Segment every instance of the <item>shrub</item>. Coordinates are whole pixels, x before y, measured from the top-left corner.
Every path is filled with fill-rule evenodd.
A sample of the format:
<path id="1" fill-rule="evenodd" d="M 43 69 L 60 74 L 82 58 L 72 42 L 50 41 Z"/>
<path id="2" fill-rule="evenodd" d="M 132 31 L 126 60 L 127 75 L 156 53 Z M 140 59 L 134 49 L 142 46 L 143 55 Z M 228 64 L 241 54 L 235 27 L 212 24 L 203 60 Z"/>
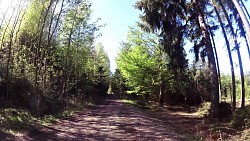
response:
<path id="1" fill-rule="evenodd" d="M 244 129 L 250 127 L 250 106 L 248 106 L 246 107 L 241 109 L 235 110 L 237 111 L 233 114 L 231 123 L 230 123 L 232 127 L 239 129 Z"/>

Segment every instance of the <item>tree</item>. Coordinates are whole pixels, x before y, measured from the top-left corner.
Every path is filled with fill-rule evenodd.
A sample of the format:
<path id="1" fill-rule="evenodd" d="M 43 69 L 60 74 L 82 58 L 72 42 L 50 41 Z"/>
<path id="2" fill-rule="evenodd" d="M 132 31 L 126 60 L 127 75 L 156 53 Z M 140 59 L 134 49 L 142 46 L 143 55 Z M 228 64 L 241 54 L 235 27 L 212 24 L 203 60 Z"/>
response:
<path id="1" fill-rule="evenodd" d="M 248 40 L 248 44 L 250 44 L 250 26 L 249 21 L 248 21 L 246 16 L 239 3 L 237 0 L 233 0 L 231 1 L 235 4 L 234 5 L 236 8 L 239 14 L 245 28 Z M 243 104 L 244 106 L 244 101 Z"/>
<path id="2" fill-rule="evenodd" d="M 157 94 L 157 100 L 162 107 L 164 101 L 164 97 L 165 97 L 168 79 L 170 79 L 169 75 L 172 75 L 168 71 L 168 66 L 169 60 L 168 56 L 164 52 L 162 47 L 159 43 L 159 38 L 157 34 L 148 33 L 144 31 L 137 28 L 130 28 L 130 30 L 128 33 L 127 43 L 123 43 L 121 50 L 116 61 L 119 69 L 122 75 L 126 80 L 126 84 L 128 89 L 127 93 L 134 93 L 139 95 L 143 95 L 147 101 L 149 96 L 156 97 L 152 94 Z"/>
<path id="3" fill-rule="evenodd" d="M 157 64 L 155 64 L 156 60 L 149 54 L 147 49 L 146 47 L 141 45 L 142 46 L 129 46 L 124 48 L 131 48 L 128 50 L 121 50 L 120 54 L 118 55 L 117 62 L 118 67 L 121 71 L 122 75 L 128 80 L 126 83 L 131 89 L 127 93 L 143 94 L 147 95 L 151 93 L 153 88 L 155 84 L 153 83 L 154 79 L 153 73 L 155 68 L 156 70 L 157 68 Z"/>
<path id="4" fill-rule="evenodd" d="M 219 89 L 217 72 L 215 58 L 213 52 L 212 45 L 210 41 L 209 34 L 206 23 L 205 22 L 204 13 L 206 3 L 194 0 L 189 3 L 189 2 L 183 0 L 179 1 L 175 1 L 173 2 L 170 0 L 164 2 L 159 0 L 155 1 L 150 1 L 142 0 L 137 2 L 136 7 L 145 13 L 141 16 L 142 20 L 148 23 L 153 30 L 160 30 L 161 34 L 163 38 L 163 46 L 168 49 L 167 52 L 171 57 L 171 52 L 175 51 L 179 54 L 183 56 L 183 43 L 185 36 L 183 35 L 188 35 L 190 33 L 195 33 L 197 38 L 203 36 L 204 40 L 203 42 L 206 48 L 206 54 L 208 58 L 210 65 L 212 89 L 211 98 L 211 114 L 214 118 L 219 116 Z M 197 27 L 199 28 L 188 29 L 188 23 L 193 27 Z M 171 61 L 176 59 L 171 58 Z M 177 64 L 183 64 L 178 62 Z"/>
<path id="5" fill-rule="evenodd" d="M 213 117 L 218 117 L 219 115 L 219 89 L 217 72 L 215 58 L 214 56 L 211 42 L 209 38 L 209 34 L 205 20 L 204 16 L 204 12 L 202 10 L 200 6 L 202 4 L 200 3 L 195 0 L 193 0 L 194 5 L 194 9 L 196 13 L 197 11 L 198 20 L 200 29 L 202 30 L 203 36 L 205 40 L 206 51 L 207 53 L 208 59 L 210 64 L 211 78 L 211 82 L 213 89 L 211 96 L 211 113 Z"/>
<path id="6" fill-rule="evenodd" d="M 214 4 L 214 9 L 216 13 L 218 20 L 222 29 L 223 35 L 225 40 L 228 53 L 230 63 L 231 71 L 232 87 L 232 93 L 233 91 L 232 96 L 233 104 L 232 108 L 234 112 L 236 108 L 236 93 L 235 78 L 234 68 L 233 61 L 232 57 L 231 52 L 229 41 L 227 36 L 226 31 L 225 29 L 219 13 L 216 6 Z M 213 5 L 213 0 L 212 3 Z"/>
<path id="7" fill-rule="evenodd" d="M 127 90 L 127 88 L 125 84 L 125 79 L 122 75 L 120 71 L 117 68 L 111 78 L 111 86 L 113 93 L 117 95 L 121 98 L 125 98 L 125 94 Z"/>
<path id="8" fill-rule="evenodd" d="M 9 99 L 13 101 L 19 101 L 19 103 L 11 103 L 8 105 L 19 104 L 27 107 L 31 107 L 31 110 L 38 115 L 48 112 L 47 105 L 53 105 L 50 112 L 58 111 L 59 108 L 67 108 L 72 99 L 76 102 L 84 99 L 85 100 L 91 88 L 97 87 L 96 83 L 98 78 L 103 76 L 104 74 L 99 73 L 99 76 L 95 76 L 94 71 L 96 71 L 93 66 L 94 60 L 93 52 L 101 52 L 93 47 L 95 32 L 101 27 L 96 25 L 96 22 L 91 23 L 90 18 L 92 12 L 90 8 L 91 4 L 87 1 L 83 0 L 68 1 L 62 0 L 36 0 L 32 1 L 18 1 L 18 5 L 14 7 L 10 17 L 2 20 L 0 36 L 1 36 L 1 53 L 4 57 L 1 60 L 1 72 L 3 65 L 4 71 L 2 75 L 12 79 L 4 78 L 3 83 L 0 83 L 1 87 L 8 85 L 8 92 L 5 88 L 3 91 L 12 94 Z M 108 57 L 106 53 L 100 53 L 103 55 L 95 56 L 105 65 L 105 78 L 101 78 L 109 83 L 110 74 Z M 15 89 L 20 87 L 20 92 Z M 19 83 L 23 81 L 28 83 Z M 104 57 L 106 59 L 99 59 Z"/>
<path id="9" fill-rule="evenodd" d="M 96 78 L 96 83 L 97 87 L 99 90 L 101 94 L 106 94 L 109 86 L 110 78 L 111 74 L 110 67 L 110 62 L 108 56 L 108 55 L 104 50 L 104 48 L 101 43 L 98 43 L 95 48 L 96 50 L 94 54 L 94 74 Z"/>
<path id="10" fill-rule="evenodd" d="M 242 101 L 242 105 L 240 105 L 244 107 L 245 103 L 244 100 L 245 102 L 244 98 L 245 100 L 245 89 L 244 74 L 242 62 L 241 55 L 239 48 L 240 47 L 237 41 L 237 36 L 235 32 L 234 33 L 234 29 L 231 21 L 229 18 L 228 13 L 227 13 L 225 8 L 221 0 L 218 1 L 220 6 L 222 9 L 228 23 L 230 32 L 233 38 L 234 44 L 234 48 L 237 52 L 238 59 L 239 63 L 240 70 L 241 82 L 241 89 Z M 234 100 L 233 103 L 237 101 L 235 100 Z"/>
<path id="11" fill-rule="evenodd" d="M 126 83 L 131 89 L 127 92 L 130 93 L 140 93 L 140 91 L 146 91 L 147 87 L 144 82 L 145 78 L 142 77 L 142 75 L 148 76 L 148 75 L 145 71 L 148 66 L 152 61 L 153 60 L 149 60 L 149 55 L 145 46 L 142 45 L 142 41 L 138 38 L 134 38 L 132 37 L 135 33 L 137 37 L 141 35 L 136 34 L 135 30 L 131 29 L 130 30 L 130 37 L 128 37 L 128 43 L 123 43 L 119 54 L 116 60 L 119 69 L 127 81 Z M 142 61 L 146 59 L 146 62 Z M 151 67 L 147 68 L 150 69 L 150 68 Z"/>

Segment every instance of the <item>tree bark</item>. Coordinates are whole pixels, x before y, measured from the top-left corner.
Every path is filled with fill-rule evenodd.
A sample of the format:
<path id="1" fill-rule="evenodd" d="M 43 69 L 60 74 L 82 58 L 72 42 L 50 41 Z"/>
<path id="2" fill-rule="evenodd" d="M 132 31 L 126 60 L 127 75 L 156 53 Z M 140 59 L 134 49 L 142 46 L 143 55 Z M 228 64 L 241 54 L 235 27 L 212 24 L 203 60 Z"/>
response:
<path id="1" fill-rule="evenodd" d="M 219 4 L 221 7 L 225 15 L 227 21 L 229 25 L 229 28 L 233 36 L 233 37 L 235 48 L 236 49 L 239 63 L 240 70 L 241 82 L 241 107 L 244 107 L 245 103 L 245 90 L 244 77 L 243 64 L 242 66 L 241 54 L 239 49 L 239 45 L 237 41 L 236 35 L 234 31 L 234 29 L 228 15 L 226 10 L 221 0 L 219 0 Z"/>
<path id="2" fill-rule="evenodd" d="M 240 6 L 239 2 L 237 0 L 233 0 L 231 1 L 235 4 L 234 5 L 238 12 L 245 28 L 247 36 L 248 42 L 249 45 L 250 43 L 250 25 L 244 12 Z"/>
<path id="3" fill-rule="evenodd" d="M 229 41 L 227 37 L 226 31 L 225 29 L 219 13 L 216 7 L 214 5 L 214 9 L 218 18 L 220 25 L 222 29 L 223 34 L 226 44 L 229 58 L 231 70 L 232 87 L 233 94 L 232 95 L 232 99 L 233 103 L 232 106 L 232 110 L 235 111 L 236 107 L 236 92 L 235 77 L 234 68 L 232 56 L 230 46 Z"/>
<path id="4" fill-rule="evenodd" d="M 217 70 L 218 79 L 219 89 L 219 103 L 221 100 L 221 81 L 220 72 L 220 68 L 219 63 L 218 56 L 216 48 L 216 46 L 213 35 L 210 25 L 209 28 L 208 26 L 211 37 L 211 39 L 210 42 L 212 40 L 214 52 L 216 62 Z"/>
<path id="5" fill-rule="evenodd" d="M 200 8 L 198 3 L 197 0 L 194 0 L 192 1 L 194 5 L 195 11 L 198 15 L 198 20 L 200 28 L 205 39 L 205 43 L 208 59 L 210 63 L 210 67 L 209 68 L 211 73 L 210 74 L 211 81 L 212 87 L 212 93 L 210 94 L 211 98 L 211 108 L 210 113 L 211 111 L 211 116 L 217 118 L 215 117 L 219 117 L 219 88 L 217 72 L 215 59 L 211 42 L 210 41 L 209 33 L 205 22 L 204 15 Z"/>
<path id="6" fill-rule="evenodd" d="M 248 42 L 247 35 L 243 34 L 244 40 L 245 38 L 246 45 L 248 50 L 249 58 L 250 60 L 250 48 Z M 250 15 L 244 4 L 245 3 L 241 0 L 240 0 L 241 4 L 243 7 L 245 11 L 248 16 L 249 20 L 250 19 Z"/>

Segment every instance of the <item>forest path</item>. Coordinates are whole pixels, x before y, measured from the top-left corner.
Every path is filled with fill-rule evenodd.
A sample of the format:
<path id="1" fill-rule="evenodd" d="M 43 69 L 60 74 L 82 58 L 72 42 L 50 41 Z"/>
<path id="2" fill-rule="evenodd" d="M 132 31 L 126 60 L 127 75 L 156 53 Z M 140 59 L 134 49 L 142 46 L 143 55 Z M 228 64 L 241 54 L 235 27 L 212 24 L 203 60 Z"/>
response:
<path id="1" fill-rule="evenodd" d="M 128 141 L 133 140 L 140 141 L 145 140 L 149 141 L 160 140 L 172 140 L 170 141 L 179 140 L 177 141 L 183 140 L 183 134 L 177 133 L 179 129 L 178 125 L 182 126 L 182 123 L 178 124 L 178 121 L 172 123 L 175 116 L 167 115 L 166 114 L 167 118 L 161 119 L 156 115 L 151 115 L 143 110 L 130 105 L 124 103 L 119 100 L 114 96 L 110 96 L 106 102 L 102 105 L 98 105 L 91 108 L 86 109 L 67 119 L 61 120 L 55 124 L 31 132 L 24 136 L 15 140 L 44 140 L 48 141 L 55 140 L 75 141 L 90 140 L 124 140 Z M 164 121 L 169 120 L 171 121 Z"/>

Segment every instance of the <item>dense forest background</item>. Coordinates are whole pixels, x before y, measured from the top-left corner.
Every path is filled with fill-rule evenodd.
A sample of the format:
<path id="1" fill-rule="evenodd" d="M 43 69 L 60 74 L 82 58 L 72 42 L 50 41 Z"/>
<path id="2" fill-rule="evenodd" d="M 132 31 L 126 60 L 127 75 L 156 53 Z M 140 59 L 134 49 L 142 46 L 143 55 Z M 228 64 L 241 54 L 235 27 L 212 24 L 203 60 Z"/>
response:
<path id="1" fill-rule="evenodd" d="M 210 102 L 210 116 L 215 118 L 228 116 L 238 108 L 244 108 L 250 97 L 250 72 L 245 70 L 241 59 L 250 59 L 249 45 L 250 41 L 250 28 L 249 23 L 250 17 L 243 0 L 188 0 L 153 0 L 138 0 L 134 7 L 142 11 L 141 20 L 134 26 L 129 28 L 127 35 L 127 40 L 122 42 L 116 62 L 118 67 L 116 71 L 112 74 L 110 70 L 110 64 L 108 56 L 101 43 L 95 43 L 95 39 L 101 35 L 99 29 L 106 25 L 99 25 L 97 20 L 91 19 L 92 10 L 90 1 L 85 0 L 17 0 L 14 7 L 8 7 L 1 17 L 0 26 L 0 108 L 21 108 L 26 109 L 37 116 L 62 112 L 73 107 L 77 107 L 86 102 L 92 102 L 108 94 L 115 94 L 122 98 L 136 100 L 137 104 L 144 107 L 156 101 L 160 107 L 166 104 L 192 106 L 198 106 L 203 103 Z M 222 32 L 225 41 L 230 65 L 230 74 L 224 74 L 220 72 L 216 48 L 223 48 L 215 43 L 215 37 Z M 240 47 L 247 47 L 249 58 L 241 58 Z M 240 70 L 240 75 L 235 75 L 236 64 Z M 231 52 L 236 52 L 238 59 L 232 58 Z M 195 58 L 189 59 L 186 54 L 193 54 Z M 191 50 L 186 50 L 186 45 L 192 45 Z M 244 42 L 239 43 L 239 39 L 244 39 Z"/>
<path id="2" fill-rule="evenodd" d="M 249 85 L 250 75 L 249 71 L 244 70 L 242 59 L 249 61 L 250 56 L 249 41 L 249 14 L 245 6 L 243 1 L 232 0 L 232 1 L 215 0 L 207 1 L 203 0 L 199 1 L 194 0 L 190 1 L 180 0 L 182 1 L 156 1 L 140 0 L 134 6 L 143 12 L 137 25 L 130 28 L 127 36 L 127 40 L 121 44 L 120 52 L 116 60 L 118 67 L 112 78 L 113 79 L 112 90 L 122 96 L 129 94 L 141 95 L 147 101 L 153 100 L 159 102 L 159 105 L 168 104 L 177 104 L 198 105 L 202 102 L 207 101 L 211 101 L 211 106 L 210 113 L 212 117 L 220 117 L 226 116 L 229 111 L 235 111 L 236 107 L 244 108 L 245 104 L 245 99 L 249 97 Z M 214 42 L 218 39 L 218 34 L 222 34 L 225 42 L 231 68 L 229 68 L 231 74 L 226 74 L 220 72 L 217 49 L 222 48 L 221 44 Z M 242 58 L 240 48 L 242 47 L 247 48 L 248 52 L 248 58 Z M 235 71 L 236 65 L 240 70 L 240 74 L 236 75 Z M 237 58 L 232 57 L 232 52 L 237 52 Z M 188 54 L 194 54 L 192 59 L 187 57 Z M 187 45 L 191 46 L 191 50 L 187 50 Z"/>
<path id="3" fill-rule="evenodd" d="M 97 25 L 97 21 L 90 23 L 91 12 L 91 5 L 88 1 L 78 0 L 71 1 L 65 0 L 47 0 L 43 1 L 39 0 L 18 0 L 13 8 L 13 4 L 8 7 L 1 20 L 0 49 L 0 56 L 1 60 L 0 71 L 0 107 L 26 108 L 38 115 L 53 113 L 64 110 L 72 104 L 80 103 L 97 95 L 104 95 L 108 89 L 110 76 L 109 63 L 108 57 L 101 44 L 94 44 L 95 37 L 99 35 L 94 33 L 103 25 Z"/>

